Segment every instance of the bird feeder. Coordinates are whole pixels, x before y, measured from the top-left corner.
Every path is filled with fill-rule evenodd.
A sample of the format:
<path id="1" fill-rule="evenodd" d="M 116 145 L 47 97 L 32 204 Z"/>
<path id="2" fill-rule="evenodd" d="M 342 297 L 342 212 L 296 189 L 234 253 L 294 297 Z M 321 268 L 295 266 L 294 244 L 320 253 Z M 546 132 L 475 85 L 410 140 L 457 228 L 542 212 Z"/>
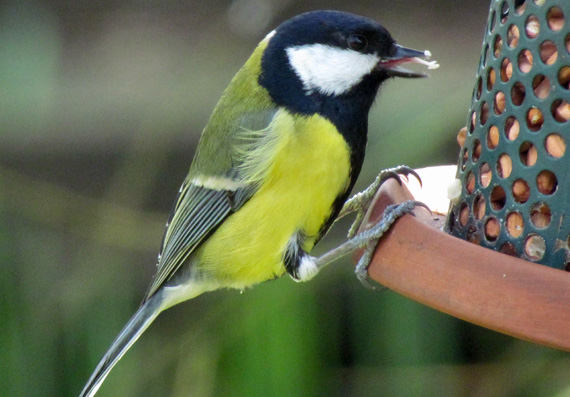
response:
<path id="1" fill-rule="evenodd" d="M 570 136 L 570 0 L 492 0 L 466 126 L 458 138 L 461 146 L 456 174 L 461 186 L 461 194 L 451 206 L 447 215 L 430 214 L 419 207 L 415 217 L 408 215 L 399 220 L 380 241 L 369 270 L 372 279 L 406 296 L 446 313 L 488 328 L 540 344 L 570 351 L 570 276 L 569 271 L 570 219 L 566 212 L 570 207 L 570 154 L 566 149 Z M 368 215 L 371 222 L 379 218 L 387 205 L 418 198 L 393 180 L 382 186 Z M 445 196 L 441 182 L 432 188 Z"/>
<path id="2" fill-rule="evenodd" d="M 457 176 L 462 182 L 462 194 L 458 203 L 454 205 L 448 218 L 447 229 L 453 235 L 488 248 L 558 269 L 565 269 L 569 263 L 570 217 L 565 215 L 569 205 L 570 154 L 565 150 L 570 134 L 570 4 L 567 0 L 553 1 L 538 0 L 512 1 L 493 1 L 488 21 L 463 145 L 460 152 Z"/>

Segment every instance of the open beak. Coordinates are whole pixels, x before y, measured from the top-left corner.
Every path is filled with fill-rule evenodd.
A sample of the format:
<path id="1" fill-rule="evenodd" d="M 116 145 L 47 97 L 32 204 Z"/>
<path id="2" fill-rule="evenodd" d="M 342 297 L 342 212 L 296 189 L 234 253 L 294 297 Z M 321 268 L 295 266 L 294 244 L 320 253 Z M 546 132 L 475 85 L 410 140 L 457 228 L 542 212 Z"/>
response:
<path id="1" fill-rule="evenodd" d="M 377 69 L 385 71 L 390 77 L 419 78 L 428 76 L 428 74 L 415 72 L 401 67 L 402 64 L 411 63 L 419 63 L 428 67 L 428 69 L 434 69 L 440 66 L 436 61 L 429 62 L 422 58 L 430 59 L 431 53 L 428 51 L 420 51 L 399 46 L 400 45 L 395 45 L 396 51 L 392 57 L 383 59 L 376 65 Z"/>

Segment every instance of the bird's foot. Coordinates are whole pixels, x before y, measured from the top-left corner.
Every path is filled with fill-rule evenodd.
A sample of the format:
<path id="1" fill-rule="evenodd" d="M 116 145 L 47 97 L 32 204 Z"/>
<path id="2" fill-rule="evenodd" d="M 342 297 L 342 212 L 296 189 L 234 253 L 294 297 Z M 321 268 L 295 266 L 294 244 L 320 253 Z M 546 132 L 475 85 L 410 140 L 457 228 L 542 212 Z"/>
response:
<path id="1" fill-rule="evenodd" d="M 348 235 L 349 239 L 353 238 L 361 227 L 365 215 L 371 203 L 379 189 L 385 181 L 391 178 L 395 178 L 401 184 L 400 176 L 408 177 L 410 174 L 417 178 L 421 186 L 421 180 L 418 174 L 408 166 L 401 165 L 399 166 L 383 170 L 378 174 L 374 182 L 363 191 L 356 194 L 346 201 L 338 217 L 339 218 L 356 211 L 357 212 L 356 217 L 349 230 Z"/>

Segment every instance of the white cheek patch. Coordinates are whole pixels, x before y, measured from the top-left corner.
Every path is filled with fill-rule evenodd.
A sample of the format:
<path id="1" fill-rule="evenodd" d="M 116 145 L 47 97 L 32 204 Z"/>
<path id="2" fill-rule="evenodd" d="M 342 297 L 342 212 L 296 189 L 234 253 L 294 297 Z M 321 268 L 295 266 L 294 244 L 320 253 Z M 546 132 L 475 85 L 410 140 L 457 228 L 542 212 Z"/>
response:
<path id="1" fill-rule="evenodd" d="M 312 44 L 286 48 L 286 52 L 290 63 L 297 75 L 303 83 L 305 89 L 309 94 L 316 91 L 325 95 L 339 95 L 348 91 L 362 80 L 366 75 L 370 73 L 380 60 L 379 56 L 372 54 L 364 54 L 348 49 L 343 49 L 322 44 Z"/>

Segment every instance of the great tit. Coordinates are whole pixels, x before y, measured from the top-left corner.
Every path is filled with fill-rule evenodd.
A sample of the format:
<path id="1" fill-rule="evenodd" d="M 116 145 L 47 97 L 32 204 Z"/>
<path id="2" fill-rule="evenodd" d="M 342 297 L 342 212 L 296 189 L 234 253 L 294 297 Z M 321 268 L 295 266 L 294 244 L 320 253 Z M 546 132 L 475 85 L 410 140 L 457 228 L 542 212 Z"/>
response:
<path id="1" fill-rule="evenodd" d="M 95 370 L 80 396 L 93 396 L 116 363 L 163 310 L 208 291 L 224 288 L 244 289 L 258 283 L 288 274 L 295 280 L 303 281 L 313 277 L 321 266 L 339 255 L 313 257 L 308 254 L 338 217 L 354 209 L 354 201 L 346 202 L 363 164 L 367 136 L 368 114 L 381 84 L 391 77 L 422 77 L 426 75 L 401 68 L 402 63 L 415 62 L 436 66 L 421 59 L 430 54 L 398 46 L 384 27 L 371 19 L 339 11 L 315 11 L 299 15 L 281 24 L 262 40 L 225 90 L 202 133 L 190 170 L 180 189 L 162 241 L 156 273 L 140 307 L 115 340 Z M 355 248 L 356 243 L 343 246 L 344 251 Z"/>

